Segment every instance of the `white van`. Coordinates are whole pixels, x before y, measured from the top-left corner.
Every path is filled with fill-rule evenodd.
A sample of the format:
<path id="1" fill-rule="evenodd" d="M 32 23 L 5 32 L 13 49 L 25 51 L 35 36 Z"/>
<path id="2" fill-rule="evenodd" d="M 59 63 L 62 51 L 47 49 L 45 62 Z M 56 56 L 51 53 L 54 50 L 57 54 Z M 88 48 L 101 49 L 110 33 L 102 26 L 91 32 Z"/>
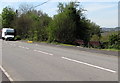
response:
<path id="1" fill-rule="evenodd" d="M 3 28 L 2 31 L 2 39 L 5 40 L 14 40 L 15 34 L 15 30 L 11 28 Z"/>

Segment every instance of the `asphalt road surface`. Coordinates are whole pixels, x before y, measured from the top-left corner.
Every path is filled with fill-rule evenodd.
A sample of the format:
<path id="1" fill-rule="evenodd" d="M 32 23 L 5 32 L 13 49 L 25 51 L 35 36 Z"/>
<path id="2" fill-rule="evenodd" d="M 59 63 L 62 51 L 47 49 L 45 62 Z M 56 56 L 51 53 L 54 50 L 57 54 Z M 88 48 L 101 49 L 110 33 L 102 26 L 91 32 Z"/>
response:
<path id="1" fill-rule="evenodd" d="M 46 45 L 39 44 L 33 44 L 22 42 L 16 41 L 0 41 L 1 42 L 2 42 L 2 66 L 5 71 L 6 72 L 7 72 L 9 78 L 13 81 L 118 81 L 118 57 L 116 56 L 111 56 L 103 54 L 97 53 L 88 52 L 79 50 L 58 47 Z"/>

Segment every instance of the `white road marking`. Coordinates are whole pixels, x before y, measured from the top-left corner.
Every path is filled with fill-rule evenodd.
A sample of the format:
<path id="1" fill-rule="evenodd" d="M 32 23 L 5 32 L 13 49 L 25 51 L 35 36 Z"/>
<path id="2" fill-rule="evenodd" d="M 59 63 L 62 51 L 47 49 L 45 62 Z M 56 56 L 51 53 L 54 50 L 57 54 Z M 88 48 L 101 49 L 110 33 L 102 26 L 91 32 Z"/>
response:
<path id="1" fill-rule="evenodd" d="M 15 44 L 11 44 L 9 45 L 16 46 Z"/>
<path id="2" fill-rule="evenodd" d="M 37 46 L 38 46 L 38 44 L 34 44 Z"/>
<path id="3" fill-rule="evenodd" d="M 25 47 L 25 49 L 30 49 L 27 47 Z"/>
<path id="4" fill-rule="evenodd" d="M 35 52 L 39 52 L 44 54 L 51 55 L 52 57 L 53 54 L 45 52 L 44 51 L 34 50 Z"/>
<path id="5" fill-rule="evenodd" d="M 34 50 L 32 51 L 36 51 L 38 50 Z"/>
<path id="6" fill-rule="evenodd" d="M 9 45 L 13 45 L 11 44 L 9 43 Z"/>
<path id="7" fill-rule="evenodd" d="M 22 47 L 20 48 L 24 48 L 26 47 Z"/>
<path id="8" fill-rule="evenodd" d="M 19 46 L 17 47 L 21 47 L 23 46 Z"/>
<path id="9" fill-rule="evenodd" d="M 45 54 L 49 54 L 47 52 L 39 51 L 38 52 Z"/>
<path id="10" fill-rule="evenodd" d="M 54 54 L 49 53 L 49 55 L 53 56 L 52 55 Z"/>
<path id="11" fill-rule="evenodd" d="M 18 46 L 18 47 L 26 49 L 30 49 L 28 47 Z"/>
<path id="12" fill-rule="evenodd" d="M 94 65 L 84 62 L 83 62 L 76 60 L 65 57 L 61 57 L 61 58 L 71 61 L 75 62 L 89 66 L 99 69 L 104 70 L 109 72 L 116 73 L 116 71 L 109 69 L 98 66 Z"/>
<path id="13" fill-rule="evenodd" d="M 10 81 L 14 81 L 13 80 L 11 77 L 5 70 L 1 65 L 0 68 Z"/>

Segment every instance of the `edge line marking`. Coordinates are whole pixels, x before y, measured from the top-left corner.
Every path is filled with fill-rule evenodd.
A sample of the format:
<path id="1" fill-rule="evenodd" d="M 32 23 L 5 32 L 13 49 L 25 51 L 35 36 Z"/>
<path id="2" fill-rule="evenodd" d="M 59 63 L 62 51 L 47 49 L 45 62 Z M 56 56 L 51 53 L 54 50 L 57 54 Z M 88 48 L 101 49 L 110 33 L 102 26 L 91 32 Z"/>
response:
<path id="1" fill-rule="evenodd" d="M 10 76 L 1 65 L 0 68 L 10 81 L 14 81 L 13 80 Z"/>

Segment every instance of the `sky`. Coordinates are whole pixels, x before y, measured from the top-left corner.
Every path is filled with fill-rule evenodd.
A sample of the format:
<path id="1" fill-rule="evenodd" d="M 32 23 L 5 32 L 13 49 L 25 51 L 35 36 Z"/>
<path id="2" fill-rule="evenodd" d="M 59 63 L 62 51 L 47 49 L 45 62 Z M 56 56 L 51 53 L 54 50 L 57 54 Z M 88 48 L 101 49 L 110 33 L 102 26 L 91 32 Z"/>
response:
<path id="1" fill-rule="evenodd" d="M 56 13 L 57 15 L 57 10 L 58 10 L 57 6 L 59 2 L 66 3 L 68 3 L 70 1 L 79 1 L 80 7 L 85 8 L 83 9 L 88 10 L 84 12 L 86 17 L 92 21 L 94 22 L 101 27 L 112 28 L 117 27 L 118 25 L 118 4 L 119 0 L 49 0 L 50 1 L 46 3 L 45 4 L 35 8 L 35 9 L 40 10 L 42 10 L 45 14 L 46 12 L 49 16 L 53 17 Z M 2 13 L 2 9 L 7 6 L 9 6 L 16 10 L 17 9 L 18 9 L 21 4 L 29 4 L 33 6 L 39 5 L 40 4 L 46 1 L 48 1 L 48 0 L 0 0 L 0 13 Z"/>

